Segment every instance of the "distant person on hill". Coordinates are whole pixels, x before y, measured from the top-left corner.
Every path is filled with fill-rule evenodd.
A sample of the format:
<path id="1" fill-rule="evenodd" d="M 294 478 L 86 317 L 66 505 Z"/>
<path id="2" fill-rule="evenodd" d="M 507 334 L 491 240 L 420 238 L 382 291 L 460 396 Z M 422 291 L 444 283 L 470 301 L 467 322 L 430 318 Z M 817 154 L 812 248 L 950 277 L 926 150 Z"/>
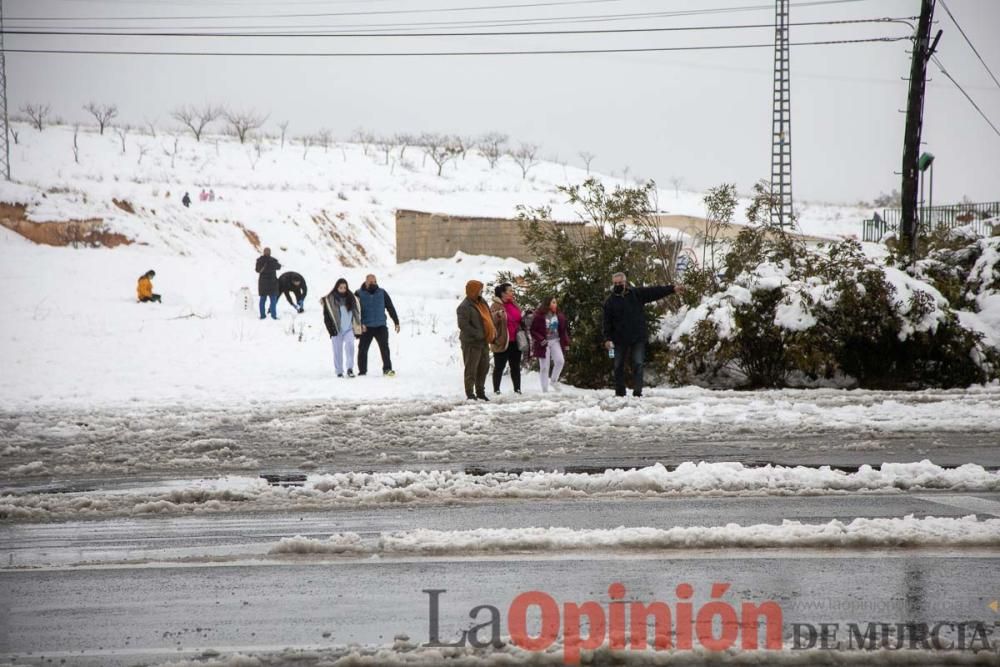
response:
<path id="1" fill-rule="evenodd" d="M 190 207 L 191 201 L 191 199 L 188 192 L 185 192 L 182 199 L 182 204 L 186 207 Z"/>
<path id="2" fill-rule="evenodd" d="M 272 319 L 277 320 L 276 307 L 279 294 L 279 287 L 277 272 L 281 267 L 280 263 L 271 255 L 270 247 L 264 247 L 262 256 L 256 260 L 256 271 L 259 275 L 258 283 L 259 301 L 259 312 L 261 320 L 265 319 L 265 300 L 270 299 L 268 311 Z"/>
<path id="3" fill-rule="evenodd" d="M 347 280 L 340 277 L 330 293 L 321 299 L 324 315 L 324 323 L 330 336 L 333 347 L 335 371 L 338 377 L 344 377 L 345 359 L 347 367 L 346 373 L 348 377 L 354 377 L 354 344 L 356 335 L 362 334 L 364 329 L 361 323 L 361 316 L 357 298 L 349 291 Z"/>
<path id="4" fill-rule="evenodd" d="M 204 189 L 203 188 L 199 194 L 199 201 L 204 202 L 208 200 L 208 194 L 206 190 Z"/>
<path id="5" fill-rule="evenodd" d="M 368 274 L 362 287 L 355 292 L 360 304 L 362 322 L 364 330 L 360 338 L 358 354 L 358 363 L 359 375 L 366 375 L 368 351 L 373 338 L 377 341 L 383 364 L 383 374 L 390 377 L 395 375 L 391 362 L 386 315 L 386 310 L 394 323 L 396 334 L 401 330 L 396 310 L 387 292 L 378 286 L 375 274 Z"/>
<path id="6" fill-rule="evenodd" d="M 155 271 L 149 270 L 138 279 L 137 290 L 137 301 L 142 303 L 149 302 L 161 303 L 161 295 L 153 293 L 153 288 L 151 280 L 155 275 Z"/>
<path id="7" fill-rule="evenodd" d="M 284 295 L 290 304 L 301 314 L 304 310 L 304 302 L 307 292 L 307 287 L 304 279 L 298 272 L 285 272 L 278 278 L 279 292 Z M 293 294 L 295 295 L 295 300 L 291 299 Z"/>
<path id="8" fill-rule="evenodd" d="M 485 393 L 485 383 L 489 368 L 490 345 L 494 342 L 497 332 L 489 306 L 482 297 L 483 283 L 477 280 L 469 280 L 465 289 L 466 297 L 457 308 L 456 312 L 464 369 L 464 386 L 467 400 L 490 401 Z"/>
<path id="9" fill-rule="evenodd" d="M 214 189 L 210 189 L 208 195 L 208 200 L 212 202 L 214 202 L 216 198 L 216 196 L 214 192 Z"/>

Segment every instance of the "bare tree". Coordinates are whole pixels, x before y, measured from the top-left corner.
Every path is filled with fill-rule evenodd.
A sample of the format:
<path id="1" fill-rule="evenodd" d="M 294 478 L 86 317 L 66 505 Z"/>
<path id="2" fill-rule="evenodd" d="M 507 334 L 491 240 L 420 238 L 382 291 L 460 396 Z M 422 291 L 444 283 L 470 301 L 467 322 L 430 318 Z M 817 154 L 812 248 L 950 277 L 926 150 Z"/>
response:
<path id="1" fill-rule="evenodd" d="M 383 151 L 385 158 L 385 166 L 389 165 L 391 151 L 396 147 L 396 141 L 395 137 L 386 135 L 377 140 L 377 144 L 380 150 Z"/>
<path id="2" fill-rule="evenodd" d="M 99 131 L 102 136 L 105 129 L 118 114 L 117 106 L 112 104 L 105 105 L 101 105 L 94 102 L 90 102 L 82 108 L 92 115 L 98 123 Z"/>
<path id="3" fill-rule="evenodd" d="M 316 143 L 323 147 L 325 153 L 327 152 L 332 142 L 332 132 L 327 128 L 321 128 L 315 138 Z"/>
<path id="4" fill-rule="evenodd" d="M 282 150 L 284 146 L 287 129 L 289 125 L 289 121 L 285 120 L 277 125 L 280 129 L 280 146 Z"/>
<path id="5" fill-rule="evenodd" d="M 581 151 L 578 155 L 584 163 L 587 173 L 590 174 L 591 164 L 596 155 L 587 151 Z"/>
<path id="6" fill-rule="evenodd" d="M 171 113 L 171 117 L 179 122 L 191 131 L 196 141 L 200 142 L 202 135 L 208 124 L 213 122 L 219 118 L 222 114 L 222 109 L 216 106 L 210 104 L 206 104 L 201 107 L 187 106 L 176 109 Z"/>
<path id="7" fill-rule="evenodd" d="M 468 152 L 471 148 L 475 147 L 477 142 L 475 137 L 458 135 L 454 135 L 453 140 L 454 146 L 459 150 L 459 154 L 463 160 L 466 158 Z"/>
<path id="8" fill-rule="evenodd" d="M 262 142 L 260 136 L 253 137 L 253 147 L 248 149 L 246 151 L 249 162 L 250 162 L 251 170 L 254 171 L 262 156 L 263 150 Z"/>
<path id="9" fill-rule="evenodd" d="M 509 154 L 522 171 L 522 178 L 526 179 L 527 174 L 530 169 L 538 164 L 536 157 L 539 147 L 535 144 L 523 143 L 515 150 L 510 152 Z"/>
<path id="10" fill-rule="evenodd" d="M 175 164 L 175 159 L 178 153 L 178 148 L 179 138 L 175 135 L 173 135 L 173 146 L 172 150 L 168 150 L 167 146 L 163 146 L 163 150 L 165 155 L 171 158 L 171 168 L 174 168 Z"/>
<path id="11" fill-rule="evenodd" d="M 138 152 L 138 156 L 137 165 L 141 165 L 142 160 L 144 156 L 148 153 L 149 149 L 148 145 L 144 143 L 138 143 L 137 146 Z"/>
<path id="12" fill-rule="evenodd" d="M 437 167 L 437 175 L 441 176 L 444 165 L 448 162 L 456 158 L 461 152 L 454 139 L 446 135 L 431 133 L 423 134 L 421 142 L 425 150 L 425 154 L 432 159 Z"/>
<path id="13" fill-rule="evenodd" d="M 19 131 L 11 125 L 10 130 L 11 136 L 16 146 L 19 142 Z"/>
<path id="14" fill-rule="evenodd" d="M 679 190 L 680 186 L 684 183 L 683 177 L 677 176 L 672 176 L 670 179 L 670 183 L 674 186 L 675 192 L 675 198 L 679 197 Z"/>
<path id="15" fill-rule="evenodd" d="M 144 122 L 145 127 L 151 137 L 155 139 L 157 135 L 156 126 L 156 119 L 152 120 L 145 119 Z"/>
<path id="16" fill-rule="evenodd" d="M 223 112 L 223 116 L 228 125 L 230 130 L 239 140 L 241 144 L 245 144 L 248 135 L 254 130 L 256 130 L 263 126 L 268 117 L 253 110 L 243 111 L 235 111 L 227 110 Z"/>
<path id="17" fill-rule="evenodd" d="M 51 110 L 50 105 L 46 104 L 32 104 L 28 103 L 20 107 L 20 111 L 26 115 L 33 127 L 40 132 L 43 131 L 46 119 Z"/>
<path id="18" fill-rule="evenodd" d="M 626 165 L 623 170 L 623 179 L 622 177 L 623 182 L 627 185 L 629 176 L 629 174 L 631 170 L 630 166 Z"/>
<path id="19" fill-rule="evenodd" d="M 362 146 L 364 155 L 368 156 L 371 144 L 375 141 L 374 135 L 373 135 L 362 128 L 357 128 L 352 134 L 351 140 L 356 143 Z"/>
<path id="20" fill-rule="evenodd" d="M 131 128 L 128 124 L 123 126 L 119 126 L 114 128 L 115 132 L 119 138 L 121 143 L 121 149 L 123 156 L 126 152 L 126 137 Z"/>
<path id="21" fill-rule="evenodd" d="M 79 164 L 79 150 L 78 141 L 79 125 L 74 125 L 73 142 L 73 146 L 72 146 L 74 157 L 75 164 Z"/>
<path id="22" fill-rule="evenodd" d="M 417 140 L 414 136 L 408 133 L 399 133 L 395 135 L 394 141 L 400 148 L 400 160 L 405 159 L 405 152 L 408 147 L 414 144 Z"/>
<path id="23" fill-rule="evenodd" d="M 305 160 L 312 142 L 312 138 L 308 136 L 304 136 L 299 139 L 303 147 L 303 160 Z"/>
<path id="24" fill-rule="evenodd" d="M 489 132 L 480 137 L 478 145 L 479 149 L 479 154 L 488 161 L 490 169 L 494 169 L 499 160 L 504 154 L 509 137 L 505 134 L 498 132 Z"/>

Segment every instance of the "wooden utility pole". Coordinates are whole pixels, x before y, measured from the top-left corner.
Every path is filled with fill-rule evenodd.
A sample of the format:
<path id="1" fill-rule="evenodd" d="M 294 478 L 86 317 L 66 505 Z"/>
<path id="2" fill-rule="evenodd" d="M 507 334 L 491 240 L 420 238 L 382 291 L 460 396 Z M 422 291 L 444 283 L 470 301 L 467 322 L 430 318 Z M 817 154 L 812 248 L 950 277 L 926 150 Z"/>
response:
<path id="1" fill-rule="evenodd" d="M 939 30 L 932 45 L 930 41 L 930 33 L 936 0 L 921 0 L 921 10 L 918 27 L 913 46 L 904 137 L 904 145 L 902 167 L 902 217 L 900 225 L 901 241 L 912 259 L 916 257 L 918 236 L 919 236 L 917 208 L 918 186 L 918 165 L 920 150 L 927 63 L 933 53 L 941 34 Z"/>

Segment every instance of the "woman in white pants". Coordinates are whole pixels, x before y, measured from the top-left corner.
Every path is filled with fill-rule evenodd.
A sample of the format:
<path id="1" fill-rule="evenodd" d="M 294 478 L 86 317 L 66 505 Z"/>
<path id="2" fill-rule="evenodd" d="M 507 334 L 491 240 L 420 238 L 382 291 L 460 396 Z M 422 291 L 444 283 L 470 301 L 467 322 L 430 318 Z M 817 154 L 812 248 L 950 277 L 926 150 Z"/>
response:
<path id="1" fill-rule="evenodd" d="M 570 344 L 565 315 L 558 310 L 557 298 L 548 296 L 534 313 L 530 330 L 533 343 L 533 352 L 539 362 L 542 392 L 547 392 L 550 385 L 556 390 L 560 389 L 559 381 L 565 362 L 565 354 Z"/>
<path id="2" fill-rule="evenodd" d="M 324 322 L 332 341 L 336 377 L 344 377 L 345 359 L 347 377 L 354 378 L 354 344 L 355 336 L 359 335 L 365 330 L 361 323 L 361 315 L 357 299 L 348 287 L 347 280 L 340 278 L 330 293 L 321 299 L 324 315 Z"/>

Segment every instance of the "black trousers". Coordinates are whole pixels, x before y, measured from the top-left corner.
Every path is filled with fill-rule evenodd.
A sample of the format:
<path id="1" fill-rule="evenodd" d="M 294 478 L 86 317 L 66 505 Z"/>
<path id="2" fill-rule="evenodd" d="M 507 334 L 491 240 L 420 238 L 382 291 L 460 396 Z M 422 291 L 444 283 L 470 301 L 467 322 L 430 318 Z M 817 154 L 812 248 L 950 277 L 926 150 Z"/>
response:
<path id="1" fill-rule="evenodd" d="M 148 302 L 157 302 L 157 303 L 161 302 L 161 295 L 155 293 L 148 297 L 143 297 L 138 300 L 143 303 Z"/>
<path id="2" fill-rule="evenodd" d="M 504 352 L 494 353 L 493 386 L 494 392 L 499 392 L 502 378 L 505 366 L 509 365 L 511 379 L 514 391 L 520 391 L 521 387 L 521 358 L 522 354 L 515 342 L 511 342 Z"/>
<path id="3" fill-rule="evenodd" d="M 367 374 L 368 356 L 369 348 L 373 338 L 377 342 L 382 361 L 383 373 L 392 369 L 388 337 L 388 326 L 382 326 L 380 327 L 369 327 L 361 334 L 358 349 L 358 369 L 360 374 Z"/>
<path id="4" fill-rule="evenodd" d="M 646 347 L 646 341 L 639 341 L 630 345 L 615 346 L 614 375 L 616 394 L 620 396 L 626 396 L 625 365 L 627 360 L 631 362 L 633 385 L 633 393 L 636 397 L 642 395 L 644 375 L 644 366 Z"/>

